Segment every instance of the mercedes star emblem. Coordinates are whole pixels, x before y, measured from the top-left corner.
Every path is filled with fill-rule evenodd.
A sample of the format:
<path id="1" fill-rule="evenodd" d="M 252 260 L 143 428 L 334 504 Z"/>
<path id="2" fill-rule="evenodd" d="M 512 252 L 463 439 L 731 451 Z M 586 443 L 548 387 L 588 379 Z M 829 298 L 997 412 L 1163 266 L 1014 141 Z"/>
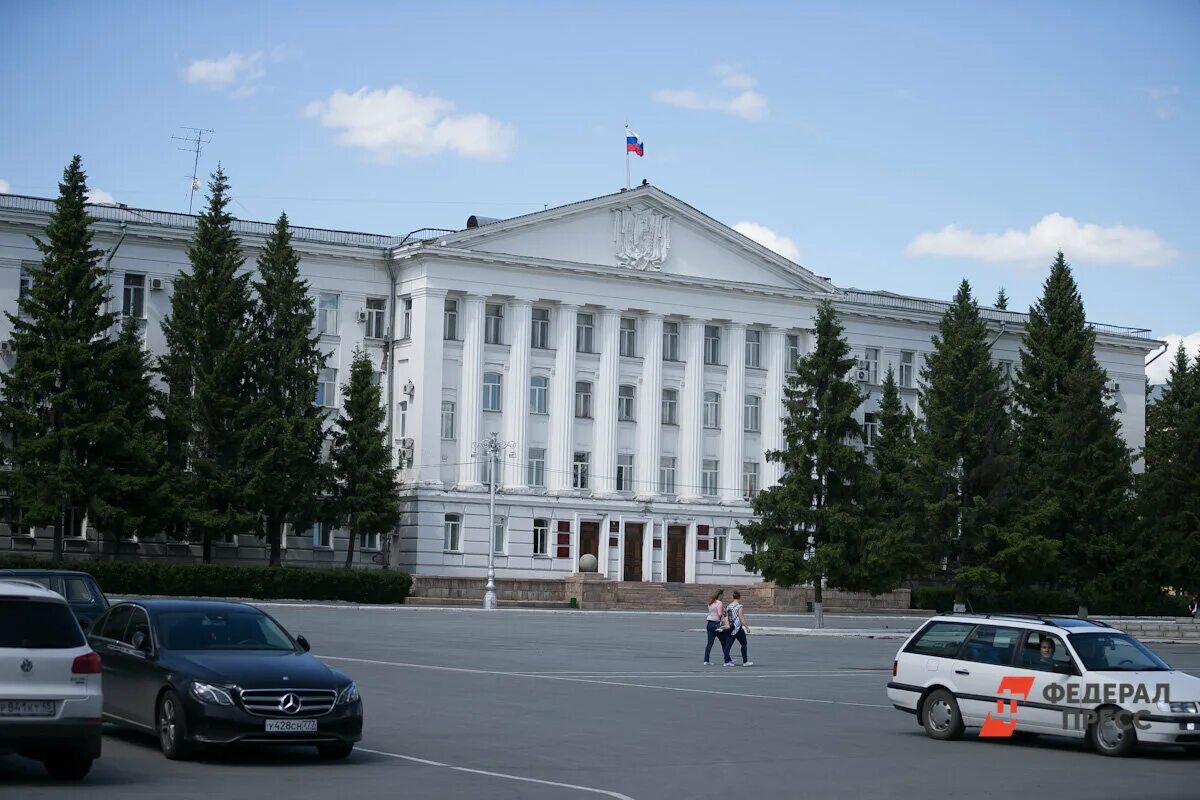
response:
<path id="1" fill-rule="evenodd" d="M 297 713 L 301 707 L 301 701 L 299 697 L 293 693 L 286 693 L 280 700 L 280 708 L 284 713 L 291 714 Z"/>
<path id="2" fill-rule="evenodd" d="M 20 664 L 20 668 L 22 672 L 27 673 L 31 672 L 34 666 L 31 660 L 26 657 Z"/>

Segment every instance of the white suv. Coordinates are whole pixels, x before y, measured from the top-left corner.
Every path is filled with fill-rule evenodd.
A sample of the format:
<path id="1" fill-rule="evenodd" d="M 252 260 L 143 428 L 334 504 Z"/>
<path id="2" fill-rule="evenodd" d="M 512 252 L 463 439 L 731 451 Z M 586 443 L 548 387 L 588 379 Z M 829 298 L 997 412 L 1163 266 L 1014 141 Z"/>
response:
<path id="1" fill-rule="evenodd" d="M 86 775 L 101 751 L 101 659 L 87 644 L 76 618 L 63 597 L 33 582 L 12 579 L 0 581 L 0 754 L 15 752 L 41 760 L 52 777 L 77 781 Z"/>
<path id="2" fill-rule="evenodd" d="M 980 737 L 1050 734 L 1086 739 L 1098 753 L 1114 756 L 1129 755 L 1139 742 L 1189 746 L 1200 745 L 1200 679 L 1172 669 L 1134 637 L 1099 622 L 1078 619 L 992 614 L 934 616 L 910 637 L 896 655 L 886 693 L 896 709 L 914 714 L 931 738 L 947 740 L 961 737 L 965 727 L 980 727 Z"/>

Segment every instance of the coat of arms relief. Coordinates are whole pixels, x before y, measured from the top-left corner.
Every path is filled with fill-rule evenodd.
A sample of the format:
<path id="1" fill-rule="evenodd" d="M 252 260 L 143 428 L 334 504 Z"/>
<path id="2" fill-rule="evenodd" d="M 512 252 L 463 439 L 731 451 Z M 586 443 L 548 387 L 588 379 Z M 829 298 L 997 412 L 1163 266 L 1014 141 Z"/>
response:
<path id="1" fill-rule="evenodd" d="M 640 270 L 659 271 L 668 254 L 670 242 L 670 218 L 652 209 L 637 210 L 624 208 L 614 210 L 614 238 L 616 259 L 620 265 Z"/>

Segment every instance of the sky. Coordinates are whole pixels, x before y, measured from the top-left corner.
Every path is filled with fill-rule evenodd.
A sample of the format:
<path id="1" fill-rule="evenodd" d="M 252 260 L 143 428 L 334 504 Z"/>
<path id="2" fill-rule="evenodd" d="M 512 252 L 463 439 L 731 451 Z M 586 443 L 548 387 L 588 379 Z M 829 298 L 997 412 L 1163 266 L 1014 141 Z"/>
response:
<path id="1" fill-rule="evenodd" d="M 50 197 L 70 156 L 81 153 L 97 201 L 186 212 L 194 157 L 179 140 L 189 126 L 212 130 L 198 165 L 203 176 L 221 164 L 231 178 L 236 216 L 273 221 L 284 210 L 297 225 L 396 234 L 422 227 L 462 228 L 469 214 L 506 217 L 613 192 L 625 184 L 624 125 L 645 141 L 645 158 L 633 158 L 633 180 L 650 182 L 839 285 L 948 299 L 965 277 L 985 304 L 1004 286 L 1014 310 L 1034 304 L 1057 248 L 1072 262 L 1091 321 L 1151 329 L 1155 336 L 1200 348 L 1200 2 L 894 3 L 396 2 L 0 3 L 0 191 Z M 1152 381 L 1164 376 L 1169 355 L 1151 365 Z"/>

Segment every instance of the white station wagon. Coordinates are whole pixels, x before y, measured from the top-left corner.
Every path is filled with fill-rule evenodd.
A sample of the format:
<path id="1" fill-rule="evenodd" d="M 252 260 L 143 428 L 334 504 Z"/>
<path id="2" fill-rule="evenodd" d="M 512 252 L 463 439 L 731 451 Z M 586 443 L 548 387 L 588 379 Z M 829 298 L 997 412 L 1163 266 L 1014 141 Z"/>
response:
<path id="1" fill-rule="evenodd" d="M 1200 678 L 1172 669 L 1134 637 L 1097 621 L 1021 615 L 952 614 L 933 617 L 911 636 L 897 653 L 886 693 L 896 709 L 913 714 L 932 739 L 958 739 L 967 727 L 978 727 L 982 737 L 1047 734 L 1086 739 L 1099 754 L 1126 756 L 1140 743 L 1200 746 Z"/>

